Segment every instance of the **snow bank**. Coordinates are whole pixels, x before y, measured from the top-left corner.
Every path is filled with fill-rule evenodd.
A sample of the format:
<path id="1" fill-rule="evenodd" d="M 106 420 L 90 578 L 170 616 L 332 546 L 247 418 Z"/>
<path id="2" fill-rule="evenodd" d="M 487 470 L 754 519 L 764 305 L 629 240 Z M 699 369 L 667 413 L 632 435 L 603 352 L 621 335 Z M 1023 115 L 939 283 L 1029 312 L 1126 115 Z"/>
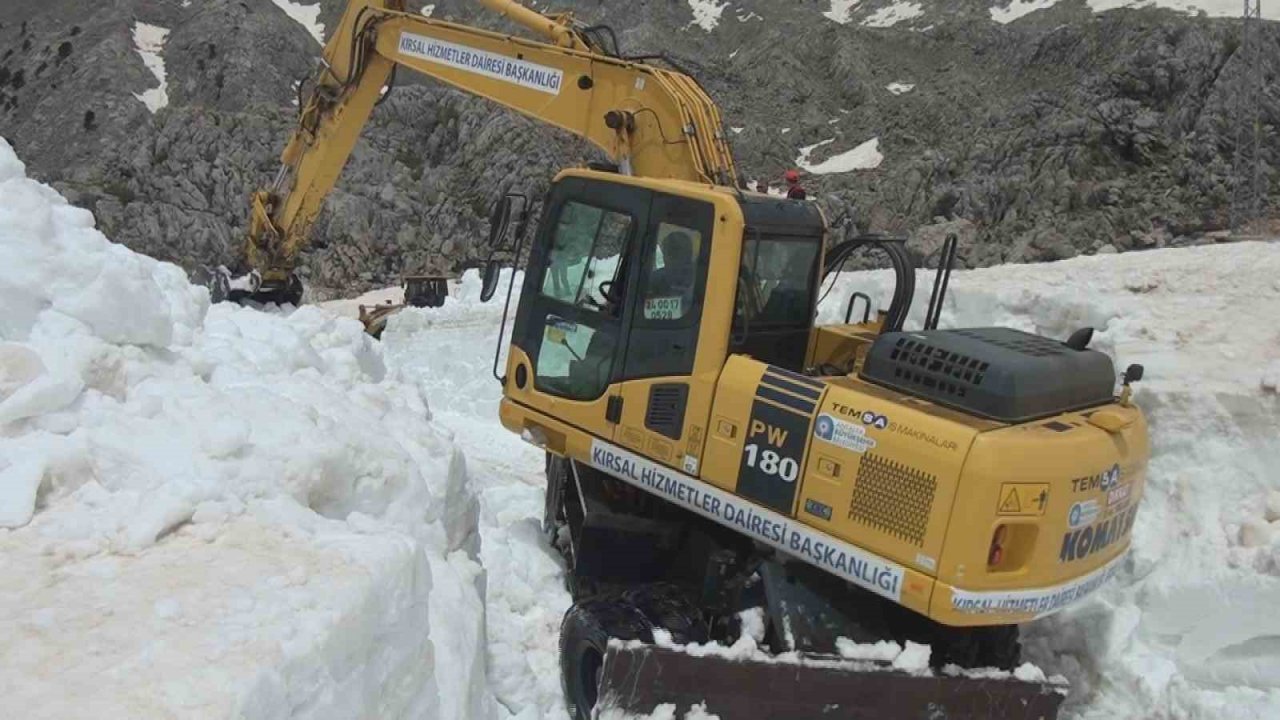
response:
<path id="1" fill-rule="evenodd" d="M 883 156 L 878 149 L 878 138 L 874 138 L 861 144 L 850 150 L 830 156 L 826 160 L 816 163 L 810 162 L 810 155 L 816 149 L 835 142 L 835 137 L 812 145 L 800 148 L 800 154 L 795 161 L 797 165 L 812 174 L 832 174 L 877 168 L 883 160 Z"/>
<path id="2" fill-rule="evenodd" d="M 1280 397 L 1268 388 L 1280 349 L 1280 244 L 1240 244 L 1080 258 L 1052 264 L 1007 266 L 954 273 L 941 325 L 1006 325 L 1061 338 L 1085 324 L 1098 329 L 1092 346 L 1112 354 L 1120 368 L 1135 361 L 1146 365 L 1146 375 L 1134 395 L 1151 422 L 1153 454 L 1148 482 L 1134 531 L 1131 555 L 1119 579 L 1083 603 L 1024 629 L 1025 656 L 1048 673 L 1066 675 L 1072 683 L 1065 718 L 1280 718 L 1280 557 Z M 849 294 L 860 289 L 887 307 L 893 280 L 887 271 L 844 274 L 819 312 L 822 322 L 841 319 Z M 931 288 L 931 274 L 921 276 L 908 328 L 919 327 Z"/>
<path id="3" fill-rule="evenodd" d="M 318 20 L 323 7 L 318 3 L 309 4 L 288 0 L 272 0 L 273 3 L 299 24 L 321 45 L 325 45 L 324 32 L 324 25 Z"/>
<path id="4" fill-rule="evenodd" d="M 161 54 L 165 42 L 170 31 L 164 28 L 139 22 L 134 24 L 133 35 L 135 50 L 141 57 L 144 64 L 152 73 L 159 83 L 158 87 L 147 90 L 140 94 L 134 92 L 134 97 L 141 101 L 153 114 L 168 104 L 166 72 L 163 58 Z"/>
<path id="5" fill-rule="evenodd" d="M 0 144 L 0 346 L 0 526 L 0 678 L 0 717 L 487 717 L 494 709 L 485 681 L 483 602 L 476 588 L 479 566 L 472 557 L 478 506 L 461 456 L 414 386 L 389 376 L 378 345 L 364 336 L 358 323 L 315 308 L 267 313 L 210 304 L 206 290 L 190 286 L 180 268 L 134 254 L 97 233 L 89 213 L 71 206 L 49 188 L 28 179 L 7 143 Z"/>

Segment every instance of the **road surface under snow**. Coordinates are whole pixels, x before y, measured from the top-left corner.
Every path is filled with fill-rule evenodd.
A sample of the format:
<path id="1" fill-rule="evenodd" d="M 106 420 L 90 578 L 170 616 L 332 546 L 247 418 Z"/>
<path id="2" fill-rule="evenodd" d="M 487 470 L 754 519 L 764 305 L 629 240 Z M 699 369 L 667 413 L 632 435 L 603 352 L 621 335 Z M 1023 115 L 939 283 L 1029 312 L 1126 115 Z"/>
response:
<path id="1" fill-rule="evenodd" d="M 569 603 L 559 560 L 541 543 L 542 456 L 497 425 L 499 386 L 490 374 L 502 305 L 479 303 L 476 277 L 466 277 L 442 309 L 404 311 L 390 320 L 381 344 L 362 335 L 350 303 L 267 313 L 214 305 L 177 270 L 110 243 L 92 227 L 92 217 L 29 179 L 8 145 L 0 143 L 0 418 L 0 710 L 2 717 L 562 718 L 556 651 L 559 620 Z M 1130 555 L 1120 579 L 1079 606 L 1024 628 L 1027 659 L 1074 684 L 1064 716 L 1079 718 L 1280 718 L 1280 322 L 1280 244 L 1237 244 L 958 272 L 943 315 L 943 325 L 1005 324 L 1063 338 L 1082 324 L 1098 327 L 1095 346 L 1148 368 L 1136 397 L 1150 415 L 1155 456 Z M 844 274 L 821 308 L 821 321 L 836 320 L 854 289 L 888 301 L 888 272 Z M 923 276 L 911 327 L 919 324 L 930 282 Z"/>

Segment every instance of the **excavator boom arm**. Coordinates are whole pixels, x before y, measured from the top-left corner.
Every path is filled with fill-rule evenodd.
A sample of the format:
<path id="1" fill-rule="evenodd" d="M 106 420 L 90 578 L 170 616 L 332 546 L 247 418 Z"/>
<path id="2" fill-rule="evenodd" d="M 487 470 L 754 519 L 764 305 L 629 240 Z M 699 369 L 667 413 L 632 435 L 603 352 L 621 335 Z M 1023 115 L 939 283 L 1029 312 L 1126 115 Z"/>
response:
<path id="1" fill-rule="evenodd" d="M 734 183 L 736 174 L 717 107 L 693 79 L 680 72 L 607 55 L 578 31 L 569 15 L 545 16 L 507 0 L 481 0 L 486 6 L 543 35 L 550 43 L 506 35 L 404 12 L 403 0 L 352 0 L 325 48 L 323 62 L 300 113 L 299 123 L 282 154 L 282 168 L 271 188 L 254 193 L 246 258 L 270 288 L 287 282 L 311 229 L 360 134 L 396 67 L 413 70 L 580 136 L 603 150 L 625 172 L 641 176 L 669 178 L 724 185 Z"/>

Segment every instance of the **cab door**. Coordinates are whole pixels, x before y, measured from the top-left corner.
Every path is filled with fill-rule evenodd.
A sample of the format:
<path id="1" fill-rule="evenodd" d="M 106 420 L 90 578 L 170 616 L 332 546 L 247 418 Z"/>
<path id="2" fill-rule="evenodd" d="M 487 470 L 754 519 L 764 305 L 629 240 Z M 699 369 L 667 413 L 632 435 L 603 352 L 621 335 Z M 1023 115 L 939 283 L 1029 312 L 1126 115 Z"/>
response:
<path id="1" fill-rule="evenodd" d="M 718 371 L 724 356 L 723 348 L 702 347 L 706 368 L 698 372 L 700 339 L 707 303 L 708 276 L 716 214 L 716 206 L 705 200 L 654 192 L 646 228 L 637 255 L 635 298 L 628 317 L 627 349 L 622 365 L 620 393 L 621 411 L 615 438 L 620 445 L 690 474 L 697 475 Z"/>
<path id="2" fill-rule="evenodd" d="M 566 177 L 556 184 L 549 195 L 534 252 L 528 266 L 512 340 L 527 356 L 532 372 L 532 392 L 520 394 L 521 403 L 602 438 L 613 439 L 617 420 L 617 401 L 611 389 L 620 375 L 628 328 L 624 322 L 636 265 L 635 254 L 647 221 L 652 192 L 643 188 L 582 177 Z"/>

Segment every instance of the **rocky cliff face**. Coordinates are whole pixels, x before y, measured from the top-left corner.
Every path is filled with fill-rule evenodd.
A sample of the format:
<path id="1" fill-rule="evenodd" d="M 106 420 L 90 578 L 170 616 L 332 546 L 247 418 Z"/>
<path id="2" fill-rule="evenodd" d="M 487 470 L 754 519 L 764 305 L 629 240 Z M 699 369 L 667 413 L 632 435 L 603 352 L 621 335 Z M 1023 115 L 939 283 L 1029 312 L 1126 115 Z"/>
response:
<path id="1" fill-rule="evenodd" d="M 1001 25 L 1033 5 L 939 2 L 772 2 L 768 0 L 607 2 L 563 2 L 587 22 L 611 24 L 626 54 L 664 52 L 698 77 L 723 107 L 741 169 L 753 181 L 802 164 L 809 193 L 849 229 L 911 233 L 916 252 L 926 256 L 948 229 L 961 233 L 960 261 L 970 266 L 1207 241 L 1225 227 L 1232 190 L 1237 88 L 1244 71 L 1237 20 L 1197 17 L 1156 9 L 1093 12 L 1083 0 L 1064 0 Z M 248 193 L 271 179 L 296 110 L 295 81 L 310 72 L 321 49 L 297 4 L 284 0 L 116 0 L 108 4 L 49 0 L 0 5 L 0 133 L 14 144 L 34 172 L 95 213 L 109 236 L 184 267 L 233 262 L 246 222 Z M 449 272 L 478 257 L 490 203 L 509 189 L 540 196 L 557 168 L 595 157 L 585 143 L 465 95 L 401 75 L 401 85 L 375 113 L 318 225 L 303 268 L 314 294 L 347 293 L 393 282 L 404 272 Z M 1280 184 L 1280 27 L 1262 23 L 1265 93 L 1260 102 L 1265 168 L 1272 197 Z M 433 16 L 498 29 L 511 29 L 472 3 L 452 0 L 435 3 Z M 322 0 L 319 24 L 335 27 L 343 0 Z M 168 103 L 152 113 L 158 78 L 158 56 Z M 168 30 L 150 61 L 137 48 L 153 48 L 158 30 Z M 845 152 L 864 146 L 852 165 Z"/>

